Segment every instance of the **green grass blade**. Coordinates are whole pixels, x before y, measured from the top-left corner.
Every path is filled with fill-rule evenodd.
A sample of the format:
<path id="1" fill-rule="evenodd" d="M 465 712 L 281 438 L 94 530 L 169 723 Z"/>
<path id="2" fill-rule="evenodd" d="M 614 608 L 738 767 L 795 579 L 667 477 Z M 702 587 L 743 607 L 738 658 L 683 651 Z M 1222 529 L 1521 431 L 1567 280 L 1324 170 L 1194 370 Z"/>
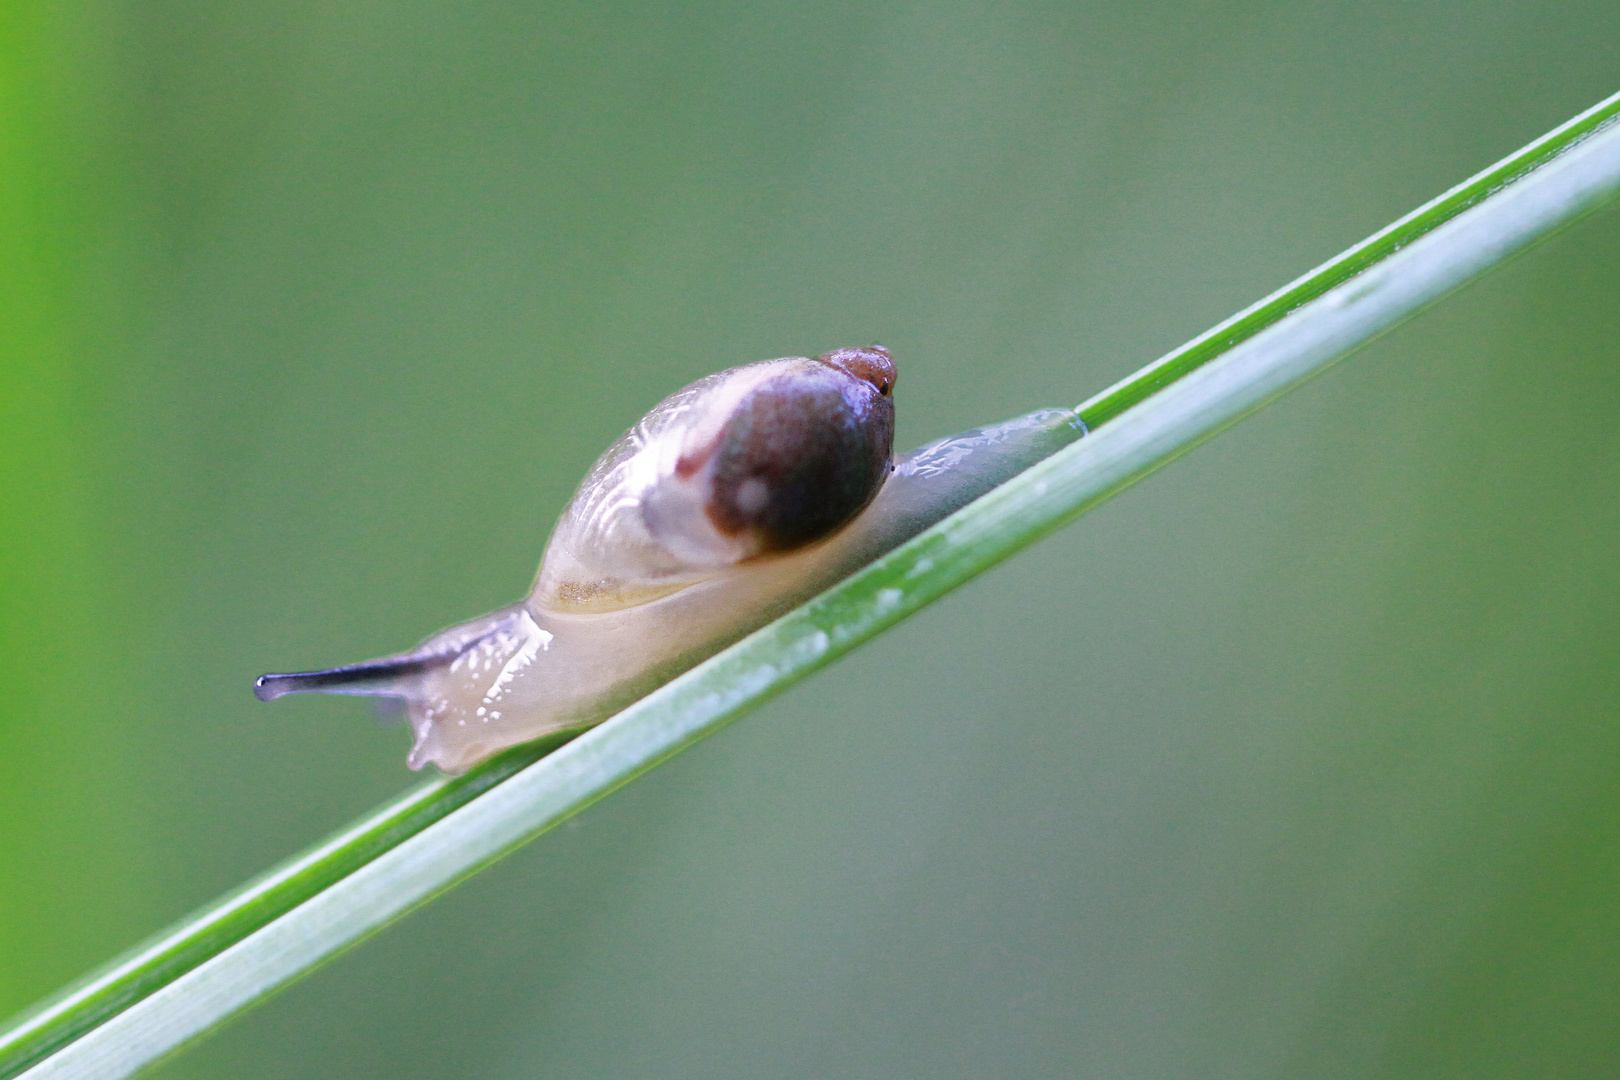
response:
<path id="1" fill-rule="evenodd" d="M 324 961 L 1150 472 L 1462 284 L 1614 196 L 1620 188 L 1619 94 L 1080 407 L 1093 432 L 814 600 L 694 669 L 554 753 L 524 748 L 455 780 L 425 785 L 308 854 L 192 918 L 0 1036 L 0 1076 L 115 1078 L 128 1075 Z"/>
<path id="2" fill-rule="evenodd" d="M 1357 244 L 1332 259 L 1088 400 L 1079 409 L 1082 418 L 1093 430 L 1156 392 L 1398 251 L 1496 193 L 1533 172 L 1612 123 L 1620 112 L 1620 94 L 1601 102 Z"/>
<path id="3" fill-rule="evenodd" d="M 525 767 L 558 744 L 544 741 L 506 753 L 461 777 L 435 780 L 421 785 L 303 853 L 151 938 L 15 1022 L 6 1032 L 0 1048 L 0 1077 L 13 1077 L 88 1030 L 265 925 Z"/>

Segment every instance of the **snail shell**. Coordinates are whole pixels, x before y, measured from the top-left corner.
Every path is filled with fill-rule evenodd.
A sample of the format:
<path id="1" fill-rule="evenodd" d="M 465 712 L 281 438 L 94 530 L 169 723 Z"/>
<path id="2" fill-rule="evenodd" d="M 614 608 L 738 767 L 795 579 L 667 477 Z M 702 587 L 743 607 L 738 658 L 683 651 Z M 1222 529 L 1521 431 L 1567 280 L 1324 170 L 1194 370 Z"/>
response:
<path id="1" fill-rule="evenodd" d="M 930 444 L 892 462 L 894 363 L 887 350 L 871 347 L 766 361 L 727 370 L 691 384 L 660 403 L 598 460 L 561 516 L 527 600 L 437 634 L 410 652 L 340 668 L 259 678 L 255 692 L 263 700 L 305 691 L 402 697 L 415 738 L 409 764 L 459 772 L 511 745 L 594 724 L 666 680 L 790 609 L 1084 433 L 1072 411 L 1046 410 Z"/>

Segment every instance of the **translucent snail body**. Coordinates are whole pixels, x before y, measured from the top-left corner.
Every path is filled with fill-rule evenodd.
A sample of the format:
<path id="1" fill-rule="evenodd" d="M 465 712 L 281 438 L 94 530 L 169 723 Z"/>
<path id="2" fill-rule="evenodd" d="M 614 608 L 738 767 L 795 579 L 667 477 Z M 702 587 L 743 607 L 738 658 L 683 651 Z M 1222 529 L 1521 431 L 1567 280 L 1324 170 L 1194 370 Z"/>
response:
<path id="1" fill-rule="evenodd" d="M 409 763 L 457 773 L 511 745 L 596 723 L 673 676 L 778 616 L 1079 436 L 1083 430 L 1072 412 L 1047 410 L 929 444 L 895 462 L 892 457 L 894 364 L 887 351 L 874 347 L 749 364 L 700 380 L 666 399 L 603 455 L 583 481 L 552 535 L 528 599 L 442 632 L 413 651 L 341 668 L 260 678 L 255 691 L 264 701 L 302 690 L 403 698 L 415 740 Z"/>

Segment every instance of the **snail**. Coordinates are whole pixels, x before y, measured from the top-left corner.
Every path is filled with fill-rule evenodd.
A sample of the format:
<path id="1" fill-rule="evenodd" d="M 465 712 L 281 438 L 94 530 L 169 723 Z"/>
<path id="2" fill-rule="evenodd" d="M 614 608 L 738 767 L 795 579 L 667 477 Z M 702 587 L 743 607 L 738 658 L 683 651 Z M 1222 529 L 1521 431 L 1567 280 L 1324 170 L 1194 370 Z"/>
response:
<path id="1" fill-rule="evenodd" d="M 747 364 L 701 379 L 662 401 L 597 461 L 559 518 L 528 599 L 436 634 L 411 651 L 333 669 L 261 676 L 254 691 L 264 701 L 300 691 L 402 698 L 415 739 L 408 764 L 457 774 L 505 748 L 537 738 L 590 726 L 908 539 L 1085 432 L 1073 411 L 1044 410 L 931 443 L 895 461 L 892 452 L 896 368 L 888 350 L 874 346 Z"/>

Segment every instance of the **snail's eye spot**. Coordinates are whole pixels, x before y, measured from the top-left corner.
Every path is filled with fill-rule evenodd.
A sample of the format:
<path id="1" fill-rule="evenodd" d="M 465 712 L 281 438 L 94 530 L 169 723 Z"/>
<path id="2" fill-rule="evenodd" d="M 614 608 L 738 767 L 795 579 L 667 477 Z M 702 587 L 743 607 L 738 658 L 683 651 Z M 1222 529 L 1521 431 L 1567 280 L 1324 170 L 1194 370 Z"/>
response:
<path id="1" fill-rule="evenodd" d="M 871 384 L 884 396 L 888 396 L 892 390 L 897 376 L 896 368 L 891 354 L 883 347 L 875 346 L 841 348 L 823 354 L 816 359 Z"/>
<path id="2" fill-rule="evenodd" d="M 688 479 L 697 473 L 708 461 L 719 445 L 720 436 L 718 435 L 706 444 L 689 450 L 678 459 L 675 465 L 676 475 L 682 479 Z"/>

